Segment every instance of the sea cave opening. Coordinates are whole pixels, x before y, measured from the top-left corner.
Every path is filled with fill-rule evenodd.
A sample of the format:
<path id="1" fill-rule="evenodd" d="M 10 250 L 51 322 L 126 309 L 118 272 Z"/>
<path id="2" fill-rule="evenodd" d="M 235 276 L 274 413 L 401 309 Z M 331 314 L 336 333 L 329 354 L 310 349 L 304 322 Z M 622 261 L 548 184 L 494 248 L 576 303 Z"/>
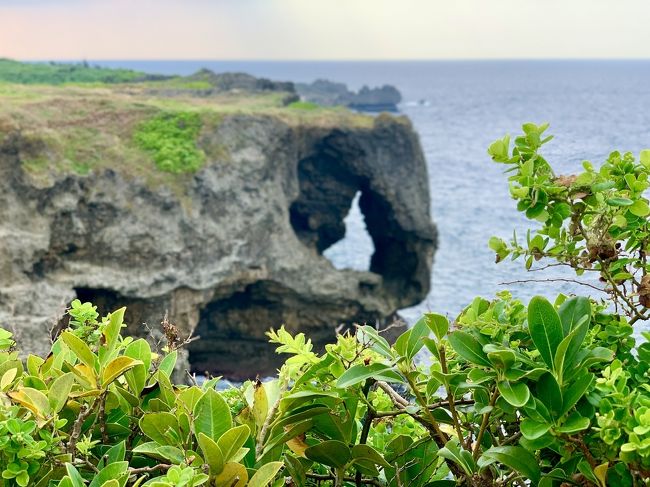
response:
<path id="1" fill-rule="evenodd" d="M 344 237 L 323 251 L 323 256 L 327 258 L 337 269 L 350 269 L 360 271 L 370 271 L 371 259 L 375 251 L 374 243 L 368 231 L 365 221 L 365 217 L 360 208 L 359 203 L 361 196 L 361 191 L 357 191 L 353 199 L 348 213 L 343 220 L 345 227 Z"/>

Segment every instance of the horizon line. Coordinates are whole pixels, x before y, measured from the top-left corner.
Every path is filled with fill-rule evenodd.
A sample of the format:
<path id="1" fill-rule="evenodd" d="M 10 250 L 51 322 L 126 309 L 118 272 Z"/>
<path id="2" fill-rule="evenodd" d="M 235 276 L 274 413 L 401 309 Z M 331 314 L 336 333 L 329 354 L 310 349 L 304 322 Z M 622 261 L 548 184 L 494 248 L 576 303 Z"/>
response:
<path id="1" fill-rule="evenodd" d="M 7 59 L 22 62 L 148 62 L 246 62 L 269 63 L 293 62 L 300 63 L 316 62 L 333 63 L 388 63 L 411 62 L 479 62 L 512 61 L 545 62 L 552 61 L 556 62 L 595 61 L 650 61 L 650 57 L 565 57 L 554 58 L 550 57 L 501 57 L 479 58 L 413 58 L 397 59 L 393 58 L 381 59 L 337 59 L 333 58 L 313 59 L 306 58 L 296 59 L 277 58 L 273 59 L 245 58 L 238 59 L 232 58 L 114 58 L 94 58 L 90 57 L 74 58 L 52 58 L 48 59 L 38 58 L 14 58 L 0 55 L 0 59 Z"/>

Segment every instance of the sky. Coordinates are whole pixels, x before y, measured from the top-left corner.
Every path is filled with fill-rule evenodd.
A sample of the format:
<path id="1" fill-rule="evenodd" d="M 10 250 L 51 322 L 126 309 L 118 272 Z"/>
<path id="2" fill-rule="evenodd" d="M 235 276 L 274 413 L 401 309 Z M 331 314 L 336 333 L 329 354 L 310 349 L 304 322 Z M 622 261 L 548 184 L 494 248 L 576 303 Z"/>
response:
<path id="1" fill-rule="evenodd" d="M 650 58 L 650 0 L 0 0 L 0 56 L 26 60 L 196 59 L 265 60 L 359 60 L 553 58 Z"/>

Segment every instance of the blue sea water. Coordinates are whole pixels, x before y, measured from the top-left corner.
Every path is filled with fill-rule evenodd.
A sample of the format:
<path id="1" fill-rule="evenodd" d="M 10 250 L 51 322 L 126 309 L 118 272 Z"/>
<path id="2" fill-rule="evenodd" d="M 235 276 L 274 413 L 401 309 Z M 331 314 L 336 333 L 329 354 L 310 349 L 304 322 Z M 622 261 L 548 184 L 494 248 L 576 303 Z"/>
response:
<path id="1" fill-rule="evenodd" d="M 506 262 L 496 265 L 486 242 L 493 235 L 509 238 L 515 228 L 522 236 L 531 223 L 517 213 L 501 166 L 491 162 L 485 151 L 491 142 L 507 133 L 517 134 L 523 122 L 550 122 L 555 139 L 546 146 L 545 154 L 560 174 L 579 171 L 582 160 L 601 163 L 612 150 L 637 152 L 650 146 L 650 61 L 495 61 L 355 62 L 112 61 L 97 64 L 125 67 L 166 74 L 189 74 L 204 66 L 218 72 L 241 71 L 278 80 L 306 82 L 321 78 L 344 82 L 356 90 L 365 84 L 372 86 L 393 84 L 404 94 L 400 111 L 411 119 L 419 134 L 428 165 L 432 200 L 431 211 L 439 231 L 439 247 L 435 257 L 431 292 L 424 302 L 402 313 L 411 322 L 423 311 L 432 310 L 454 316 L 477 295 L 489 298 L 501 289 L 510 288 L 516 296 L 526 299 L 540 293 L 551 295 L 561 292 L 594 293 L 590 289 L 565 283 L 532 283 L 503 286 L 504 281 L 535 278 L 572 277 L 569 272 L 525 273 L 522 262 Z M 328 250 L 327 254 L 337 267 L 366 268 L 373 244 L 364 232 L 363 217 L 354 205 L 347 219 L 348 234 L 345 239 Z"/>

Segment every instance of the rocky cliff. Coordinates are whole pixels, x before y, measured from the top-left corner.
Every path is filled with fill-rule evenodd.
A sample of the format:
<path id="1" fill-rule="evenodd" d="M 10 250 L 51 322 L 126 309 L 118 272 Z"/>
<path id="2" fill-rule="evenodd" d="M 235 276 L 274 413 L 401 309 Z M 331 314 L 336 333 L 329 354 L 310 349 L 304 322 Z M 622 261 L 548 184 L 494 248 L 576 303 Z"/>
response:
<path id="1" fill-rule="evenodd" d="M 401 94 L 394 86 L 388 85 L 371 88 L 364 86 L 357 92 L 351 91 L 345 84 L 322 79 L 318 79 L 310 84 L 300 83 L 295 84 L 295 91 L 303 100 L 325 106 L 344 106 L 363 112 L 380 112 L 384 111 L 393 112 L 399 111 L 397 106 L 402 100 Z"/>
<path id="2" fill-rule="evenodd" d="M 182 332 L 202 337 L 188 348 L 191 369 L 237 377 L 271 373 L 277 364 L 263 332 L 274 326 L 306 331 L 317 345 L 331 339 L 335 327 L 342 323 L 386 321 L 399 309 L 420 302 L 428 292 L 436 235 L 429 213 L 430 202 L 425 163 L 417 136 L 406 118 L 383 115 L 373 119 L 338 110 L 305 113 L 258 99 L 217 99 L 150 100 L 132 87 L 115 90 L 67 88 L 65 93 L 43 88 L 36 94 L 17 88 L 10 94 L 0 92 L 3 104 L 0 110 L 0 325 L 14 329 L 26 352 L 43 351 L 49 344 L 49 332 L 74 297 L 94 302 L 104 313 L 125 304 L 131 333 L 146 335 L 145 323 L 157 328 L 165 311 Z M 206 160 L 198 171 L 185 174 L 160 173 L 146 152 L 133 145 L 133 131 L 142 121 L 180 106 L 200 112 L 204 124 L 196 141 Z M 344 218 L 356 193 L 376 250 L 368 272 L 335 269 L 321 252 L 344 236 Z"/>

